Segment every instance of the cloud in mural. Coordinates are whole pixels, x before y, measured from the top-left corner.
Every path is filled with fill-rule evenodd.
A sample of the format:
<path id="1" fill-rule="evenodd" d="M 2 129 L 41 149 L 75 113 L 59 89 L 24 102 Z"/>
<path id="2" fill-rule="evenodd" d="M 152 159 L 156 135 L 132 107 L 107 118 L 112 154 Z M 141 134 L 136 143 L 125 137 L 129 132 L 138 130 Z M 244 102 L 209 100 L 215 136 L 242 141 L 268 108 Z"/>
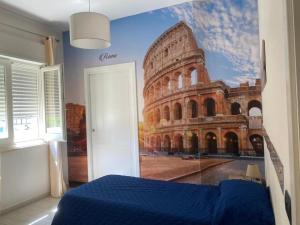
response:
<path id="1" fill-rule="evenodd" d="M 236 0 L 232 1 L 224 0 L 212 0 L 208 1 L 195 1 L 190 4 L 184 4 L 169 8 L 173 16 L 185 21 L 193 30 L 201 47 L 208 51 L 222 54 L 231 63 L 238 75 L 233 77 L 231 80 L 224 80 L 230 85 L 236 85 L 242 81 L 249 81 L 251 84 L 259 74 L 259 50 L 258 25 L 257 4 L 257 0 Z"/>
<path id="2" fill-rule="evenodd" d="M 248 82 L 252 84 L 254 84 L 256 79 L 256 77 L 249 75 L 245 75 L 241 76 L 237 76 L 230 80 L 230 79 L 224 81 L 229 85 L 232 86 L 237 86 L 242 83 Z"/>

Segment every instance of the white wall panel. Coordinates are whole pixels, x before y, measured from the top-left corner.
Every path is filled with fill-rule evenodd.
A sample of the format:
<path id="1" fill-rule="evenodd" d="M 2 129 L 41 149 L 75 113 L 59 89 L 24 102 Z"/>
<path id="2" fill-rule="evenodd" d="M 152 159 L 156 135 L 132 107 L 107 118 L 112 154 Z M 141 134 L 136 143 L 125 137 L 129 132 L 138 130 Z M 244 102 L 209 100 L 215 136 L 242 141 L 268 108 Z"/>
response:
<path id="1" fill-rule="evenodd" d="M 31 147 L 21 149 L 13 150 L 1 153 L 1 200 L 1 211 L 15 206 L 24 202 L 29 201 L 36 198 L 49 193 L 50 189 L 49 178 L 48 145 L 41 145 L 37 146 Z"/>

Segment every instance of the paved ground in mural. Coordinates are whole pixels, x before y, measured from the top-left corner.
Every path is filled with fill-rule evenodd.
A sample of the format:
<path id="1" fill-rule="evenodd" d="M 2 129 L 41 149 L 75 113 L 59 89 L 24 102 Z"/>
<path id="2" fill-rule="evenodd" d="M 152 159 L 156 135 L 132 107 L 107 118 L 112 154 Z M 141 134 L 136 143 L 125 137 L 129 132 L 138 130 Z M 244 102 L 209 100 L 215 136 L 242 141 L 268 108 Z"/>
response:
<path id="1" fill-rule="evenodd" d="M 246 169 L 248 164 L 253 163 L 258 164 L 263 177 L 265 173 L 264 168 L 264 160 L 260 159 L 256 160 L 254 159 L 250 159 L 252 160 L 236 160 L 220 165 L 211 168 L 200 173 L 198 173 L 185 177 L 176 180 L 176 182 L 190 183 L 199 184 L 217 184 L 222 180 L 227 179 L 231 175 L 237 176 L 241 175 L 245 175 Z"/>
<path id="2" fill-rule="evenodd" d="M 141 176 L 145 178 L 153 179 L 168 180 L 172 180 L 198 172 L 202 171 L 208 168 L 232 161 L 232 159 L 206 158 L 200 160 L 196 159 L 189 159 L 189 160 L 174 156 L 175 157 L 161 156 L 141 156 Z"/>
<path id="3" fill-rule="evenodd" d="M 145 178 L 153 179 L 166 180 L 173 180 L 177 182 L 193 183 L 200 184 L 200 183 L 207 184 L 217 184 L 220 180 L 227 179 L 231 175 L 244 175 L 246 170 L 247 165 L 251 163 L 257 163 L 259 166 L 262 174 L 264 175 L 263 160 L 253 160 L 255 159 L 247 160 L 237 159 L 215 158 L 191 159 L 187 160 L 177 156 L 172 157 L 164 156 L 156 156 L 142 155 L 141 158 L 141 176 Z"/>

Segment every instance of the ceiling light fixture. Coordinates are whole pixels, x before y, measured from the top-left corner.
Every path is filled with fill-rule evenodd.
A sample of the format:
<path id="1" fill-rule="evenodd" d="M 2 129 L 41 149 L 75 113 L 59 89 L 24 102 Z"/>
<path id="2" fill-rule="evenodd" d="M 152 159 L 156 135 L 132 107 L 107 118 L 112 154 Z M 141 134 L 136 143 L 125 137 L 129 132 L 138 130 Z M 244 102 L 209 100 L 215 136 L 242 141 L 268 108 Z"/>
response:
<path id="1" fill-rule="evenodd" d="M 83 12 L 72 14 L 69 21 L 70 38 L 70 42 L 72 46 L 79 48 L 88 49 L 101 49 L 110 47 L 111 43 L 110 36 L 110 22 L 108 17 L 102 14 L 94 12 L 91 12 L 91 5 L 89 0 L 89 12 Z"/>

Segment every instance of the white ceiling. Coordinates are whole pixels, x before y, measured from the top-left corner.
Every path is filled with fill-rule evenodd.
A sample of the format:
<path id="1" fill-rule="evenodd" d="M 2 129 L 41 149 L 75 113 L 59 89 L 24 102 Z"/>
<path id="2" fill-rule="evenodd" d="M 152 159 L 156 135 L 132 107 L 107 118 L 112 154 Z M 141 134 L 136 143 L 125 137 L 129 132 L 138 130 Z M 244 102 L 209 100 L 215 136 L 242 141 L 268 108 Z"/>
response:
<path id="1" fill-rule="evenodd" d="M 0 7 L 8 9 L 24 16 L 26 16 L 36 20 L 45 22 L 50 23 L 57 26 L 61 29 L 67 29 L 68 18 L 72 13 L 84 11 L 88 11 L 88 0 L 0 0 Z M 128 16 L 165 7 L 182 3 L 189 0 L 91 0 L 91 11 L 102 13 L 108 16 L 111 20 Z"/>

